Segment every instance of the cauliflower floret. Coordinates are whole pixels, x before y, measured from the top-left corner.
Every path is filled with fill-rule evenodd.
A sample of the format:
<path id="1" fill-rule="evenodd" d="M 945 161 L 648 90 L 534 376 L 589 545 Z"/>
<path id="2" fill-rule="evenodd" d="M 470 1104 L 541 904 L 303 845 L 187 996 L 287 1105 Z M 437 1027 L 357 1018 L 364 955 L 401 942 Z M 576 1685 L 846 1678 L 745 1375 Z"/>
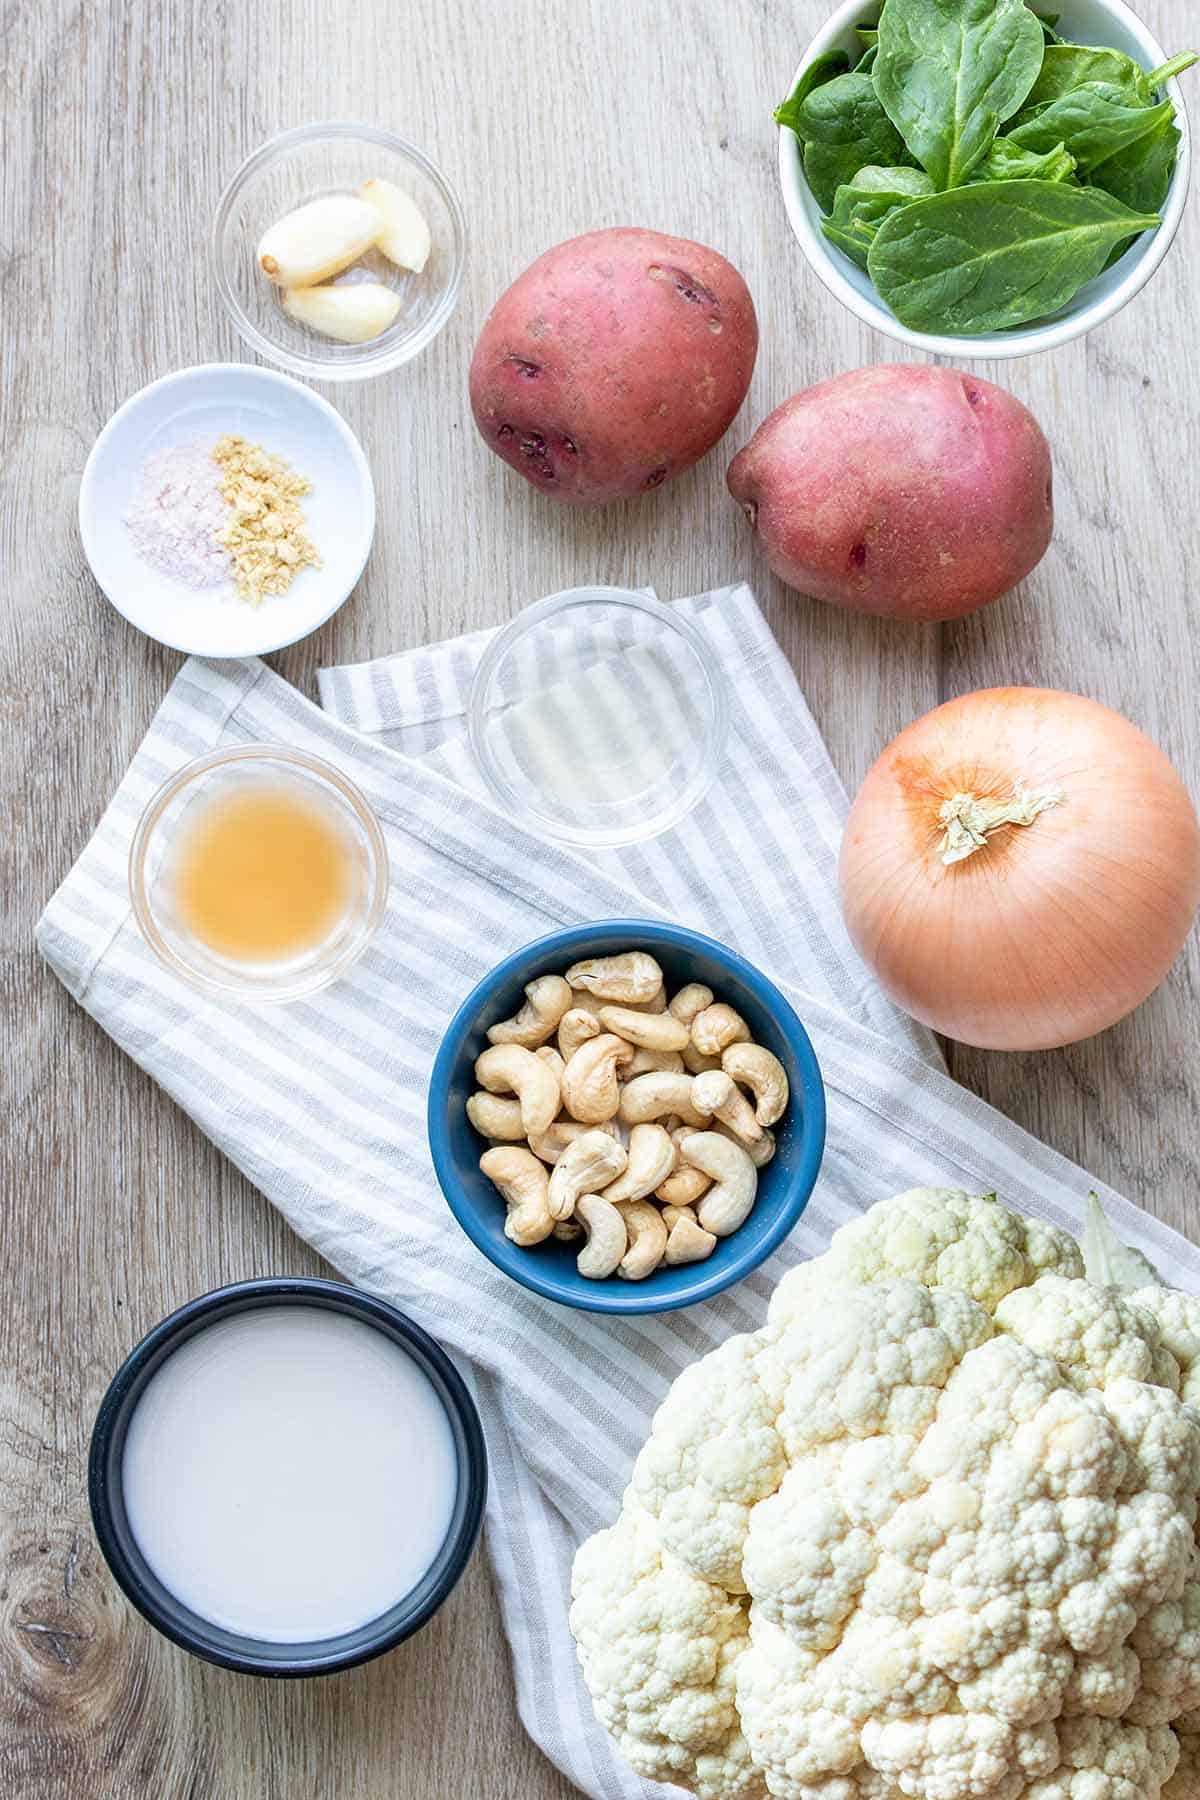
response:
<path id="1" fill-rule="evenodd" d="M 1018 1728 L 990 1714 L 967 1712 L 936 1715 L 930 1718 L 867 1722 L 863 1732 L 863 1746 L 871 1766 L 896 1784 L 902 1794 L 918 1800 L 968 1800 L 984 1795 L 1000 1800 L 1018 1800 L 1032 1777 L 1043 1775 L 1058 1766 L 1058 1739 L 1052 1724 Z"/>
<path id="2" fill-rule="evenodd" d="M 1175 1773 L 1163 1788 L 1161 1800 L 1200 1800 L 1200 1732 L 1188 1732 L 1177 1729 L 1179 1748 L 1179 1758 Z M 1200 1718 L 1195 1721 L 1200 1727 Z"/>
<path id="3" fill-rule="evenodd" d="M 1135 1652 L 1126 1644 L 1118 1644 L 1105 1655 L 1096 1657 L 1077 1656 L 1064 1695 L 1064 1711 L 1068 1716 L 1091 1715 L 1106 1718 L 1117 1718 L 1126 1713 L 1137 1693 L 1141 1676 L 1141 1665 Z"/>
<path id="4" fill-rule="evenodd" d="M 782 1323 L 803 1315 L 815 1299 L 824 1300 L 830 1288 L 903 1280 L 915 1280 L 930 1288 L 958 1288 L 992 1312 L 1004 1296 L 1050 1272 L 1072 1277 L 1083 1276 L 1083 1261 L 1077 1244 L 1068 1234 L 1046 1224 L 1025 1219 L 1003 1207 L 993 1195 L 973 1196 L 953 1190 L 915 1189 L 874 1205 L 860 1218 L 838 1229 L 826 1254 L 784 1276 L 771 1303 L 770 1319 Z"/>
<path id="5" fill-rule="evenodd" d="M 737 1703 L 747 1740 L 776 1800 L 815 1800 L 815 1796 L 842 1795 L 855 1800 L 862 1794 L 899 1791 L 866 1783 L 870 1774 L 861 1750 L 861 1724 L 871 1711 L 872 1696 L 860 1682 L 853 1690 L 842 1678 L 846 1672 L 844 1655 L 825 1658 L 799 1648 L 785 1632 L 758 1614 L 751 1620 L 750 1647 L 737 1662 Z M 942 1683 L 933 1698 L 948 1699 L 950 1690 Z M 878 1672 L 888 1673 L 879 1662 Z"/>
<path id="6" fill-rule="evenodd" d="M 1147 1729 L 1108 1719 L 1074 1718 L 1062 1721 L 1058 1729 L 1060 1761 L 1056 1771 L 1028 1786 L 1021 1800 L 1163 1800 L 1163 1784 L 1169 1780 L 1178 1759 L 1178 1743 L 1173 1732 L 1164 1727 Z"/>
<path id="7" fill-rule="evenodd" d="M 1140 1662 L 1140 1691 L 1126 1709 L 1130 1719 L 1143 1724 L 1158 1724 L 1172 1721 L 1200 1706 L 1200 1553 L 1193 1548 L 1188 1580 L 1180 1596 L 1161 1602 L 1142 1616 L 1129 1641 Z"/>
<path id="8" fill-rule="evenodd" d="M 797 1643 L 816 1650 L 831 1649 L 838 1641 L 844 1621 L 853 1612 L 865 1582 L 875 1566 L 879 1550 L 873 1533 L 853 1525 L 835 1494 L 810 1492 L 803 1467 L 786 1477 L 779 1491 L 754 1509 L 743 1564 L 745 1580 L 760 1601 L 765 1615 L 784 1625 Z"/>
<path id="9" fill-rule="evenodd" d="M 786 1370 L 767 1356 L 774 1343 L 770 1332 L 734 1337 L 682 1373 L 654 1417 L 652 1431 L 636 1461 L 631 1484 L 641 1506 L 658 1519 L 660 1542 L 700 1575 L 736 1593 L 745 1592 L 740 1567 L 751 1507 L 777 1490 L 787 1470 L 787 1455 L 776 1428 Z"/>
<path id="10" fill-rule="evenodd" d="M 1200 1406 L 1200 1298 L 1165 1287 L 1151 1286 L 1139 1289 L 1126 1297 L 1133 1307 L 1149 1313 L 1155 1320 L 1163 1347 L 1175 1358 L 1181 1373 L 1181 1396 L 1188 1403 Z"/>
<path id="11" fill-rule="evenodd" d="M 1178 1363 L 1162 1348 L 1157 1331 L 1146 1314 L 1130 1304 L 1113 1289 L 1099 1288 L 1086 1281 L 1046 1275 L 1031 1286 L 1009 1293 L 994 1310 L 997 1328 L 1054 1357 L 1071 1383 L 1081 1391 L 1101 1387 L 1121 1376 L 1142 1382 L 1161 1382 L 1178 1394 L 1180 1386 Z"/>
<path id="12" fill-rule="evenodd" d="M 703 1800 L 765 1800 L 766 1787 L 746 1748 L 734 1700 L 736 1664 L 747 1643 L 748 1623 L 745 1608 L 720 1588 L 696 1576 L 660 1549 L 652 1520 L 627 1498 L 627 1506 L 615 1525 L 588 1540 L 577 1554 L 573 1575 L 571 1625 L 597 1715 L 639 1775 L 688 1786 Z"/>

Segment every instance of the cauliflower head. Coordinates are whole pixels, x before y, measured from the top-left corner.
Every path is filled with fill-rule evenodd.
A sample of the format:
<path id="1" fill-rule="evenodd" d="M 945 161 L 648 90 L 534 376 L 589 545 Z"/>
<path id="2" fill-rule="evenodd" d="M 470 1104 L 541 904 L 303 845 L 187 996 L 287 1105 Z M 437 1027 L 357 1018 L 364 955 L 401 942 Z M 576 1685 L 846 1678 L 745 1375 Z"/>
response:
<path id="1" fill-rule="evenodd" d="M 637 1772 L 718 1800 L 1200 1800 L 1200 1556 L 1195 1535 L 1200 1488 L 1199 1301 L 1160 1287 L 1124 1293 L 1086 1281 L 1073 1239 L 1010 1213 L 994 1199 L 920 1189 L 880 1204 L 835 1236 L 828 1254 L 784 1277 L 761 1331 L 733 1338 L 680 1376 L 656 1416 L 615 1525 L 581 1547 L 574 1570 L 572 1628 L 596 1712 Z"/>

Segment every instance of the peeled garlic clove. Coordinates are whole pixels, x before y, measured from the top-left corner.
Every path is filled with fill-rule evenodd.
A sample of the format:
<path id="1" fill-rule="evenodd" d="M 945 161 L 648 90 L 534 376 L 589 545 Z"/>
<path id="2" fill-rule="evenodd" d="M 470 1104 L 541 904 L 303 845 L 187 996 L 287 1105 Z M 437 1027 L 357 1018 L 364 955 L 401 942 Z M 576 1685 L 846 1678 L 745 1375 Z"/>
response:
<path id="1" fill-rule="evenodd" d="M 431 236 L 428 224 L 415 201 L 408 193 L 387 180 L 376 177 L 363 184 L 359 191 L 360 198 L 375 207 L 384 226 L 376 240 L 377 248 L 394 264 L 417 273 L 423 270 L 431 250 Z"/>
<path id="2" fill-rule="evenodd" d="M 346 268 L 376 242 L 382 228 L 379 210 L 354 195 L 331 195 L 303 205 L 275 223 L 264 234 L 257 248 L 260 269 L 275 283 L 287 288 L 309 286 Z"/>
<path id="3" fill-rule="evenodd" d="M 400 311 L 400 297 L 391 288 L 376 282 L 356 282 L 338 286 L 289 288 L 284 295 L 284 309 L 292 318 L 328 336 L 349 344 L 364 343 L 376 337 L 392 324 Z"/>

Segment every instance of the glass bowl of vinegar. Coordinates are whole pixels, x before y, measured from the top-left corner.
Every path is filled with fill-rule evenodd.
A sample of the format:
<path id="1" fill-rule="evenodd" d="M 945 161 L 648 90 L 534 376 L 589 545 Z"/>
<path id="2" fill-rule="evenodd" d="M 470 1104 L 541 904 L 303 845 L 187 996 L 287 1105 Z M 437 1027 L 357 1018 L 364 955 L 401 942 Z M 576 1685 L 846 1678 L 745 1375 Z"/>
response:
<path id="1" fill-rule="evenodd" d="M 142 815 L 131 846 L 129 875 L 132 910 L 146 940 L 169 970 L 210 994 L 241 1002 L 282 1002 L 309 996 L 338 978 L 362 953 L 384 914 L 388 887 L 387 850 L 379 823 L 363 795 L 338 769 L 316 756 L 284 746 L 248 745 L 213 752 L 184 766 L 158 790 Z"/>

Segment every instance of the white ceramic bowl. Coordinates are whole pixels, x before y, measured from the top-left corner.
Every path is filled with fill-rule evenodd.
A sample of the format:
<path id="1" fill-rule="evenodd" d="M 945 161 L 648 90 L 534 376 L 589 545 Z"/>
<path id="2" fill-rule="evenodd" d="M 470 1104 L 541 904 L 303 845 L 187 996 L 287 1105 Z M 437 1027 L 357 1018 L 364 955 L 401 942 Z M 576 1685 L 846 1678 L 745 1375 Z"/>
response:
<path id="1" fill-rule="evenodd" d="M 369 555 L 375 524 L 374 486 L 366 456 L 350 428 L 327 401 L 291 377 L 246 364 L 212 364 L 185 369 L 148 385 L 123 404 L 99 435 L 85 466 L 79 496 L 79 521 L 84 550 L 96 580 L 115 608 L 139 630 L 184 653 L 219 658 L 268 653 L 307 636 L 339 609 L 356 585 Z M 303 569 L 286 592 L 253 607 L 225 588 L 192 589 L 151 566 L 136 551 L 125 522 L 147 457 L 158 450 L 216 438 L 234 432 L 280 456 L 313 483 L 302 503 L 309 531 L 323 566 Z"/>
<path id="2" fill-rule="evenodd" d="M 791 129 L 779 128 L 779 169 L 787 215 L 805 256 L 822 283 L 862 321 L 910 347 L 961 360 L 1010 358 L 1056 348 L 1088 332 L 1121 310 L 1151 278 L 1168 253 L 1181 221 L 1190 179 L 1190 137 L 1185 105 L 1177 80 L 1164 88 L 1176 104 L 1181 141 L 1177 167 L 1158 230 L 1138 238 L 1119 261 L 1086 286 L 1052 319 L 1011 330 L 971 336 L 936 335 L 916 332 L 904 327 L 879 297 L 868 275 L 825 238 L 821 228 L 822 213 L 804 178 L 799 143 Z M 1114 48 L 1127 53 L 1149 71 L 1169 60 L 1145 25 L 1119 0 L 1054 0 L 1061 17 L 1057 28 L 1068 41 Z M 804 53 L 788 91 L 816 56 L 843 49 L 855 60 L 860 49 L 854 27 L 878 17 L 879 7 L 868 0 L 844 0 Z"/>

